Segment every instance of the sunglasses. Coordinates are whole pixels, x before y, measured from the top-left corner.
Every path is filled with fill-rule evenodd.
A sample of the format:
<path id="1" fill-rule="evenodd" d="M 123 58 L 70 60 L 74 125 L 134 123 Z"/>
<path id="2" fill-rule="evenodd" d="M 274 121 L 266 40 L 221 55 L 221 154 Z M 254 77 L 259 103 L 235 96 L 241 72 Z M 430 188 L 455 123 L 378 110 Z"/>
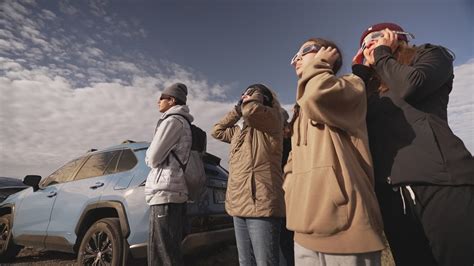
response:
<path id="1" fill-rule="evenodd" d="M 369 34 L 365 37 L 362 44 L 361 49 L 364 50 L 371 41 L 376 40 L 384 36 L 382 31 L 377 31 Z M 408 40 L 408 36 L 409 37 L 414 40 L 415 36 L 411 33 L 399 31 L 393 31 L 395 34 L 400 35 L 406 35 Z"/>
<path id="2" fill-rule="evenodd" d="M 316 52 L 320 50 L 322 46 L 314 44 L 312 45 L 311 45 L 304 47 L 294 55 L 290 62 L 291 65 L 294 65 L 296 62 L 298 57 L 300 57 L 312 52 Z"/>

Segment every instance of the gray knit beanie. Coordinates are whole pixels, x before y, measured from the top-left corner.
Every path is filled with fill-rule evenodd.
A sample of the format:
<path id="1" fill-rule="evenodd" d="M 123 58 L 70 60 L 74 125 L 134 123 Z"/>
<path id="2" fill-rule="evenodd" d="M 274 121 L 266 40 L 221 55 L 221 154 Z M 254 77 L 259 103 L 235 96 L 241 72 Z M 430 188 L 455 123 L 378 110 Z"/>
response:
<path id="1" fill-rule="evenodd" d="M 180 101 L 186 104 L 188 91 L 186 85 L 181 83 L 174 83 L 165 89 L 162 93 L 162 95 L 166 95 L 171 96 Z"/>

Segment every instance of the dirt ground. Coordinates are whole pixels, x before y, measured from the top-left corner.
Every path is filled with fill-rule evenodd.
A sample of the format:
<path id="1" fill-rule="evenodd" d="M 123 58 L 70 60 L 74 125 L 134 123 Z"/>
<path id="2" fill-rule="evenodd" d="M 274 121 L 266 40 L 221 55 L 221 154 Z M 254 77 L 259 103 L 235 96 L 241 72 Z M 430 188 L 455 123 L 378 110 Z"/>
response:
<path id="1" fill-rule="evenodd" d="M 65 253 L 48 251 L 39 251 L 29 248 L 24 248 L 13 262 L 5 264 L 0 264 L 1 265 L 29 266 L 30 265 L 77 265 L 75 255 Z M 209 250 L 185 257 L 186 265 L 201 266 L 219 266 L 223 265 L 230 266 L 238 266 L 237 250 L 235 244 L 232 244 Z M 392 255 L 389 249 L 387 249 L 382 252 L 382 266 L 394 266 L 395 264 L 393 260 Z M 147 264 L 146 259 L 136 260 L 138 259 L 130 259 L 127 264 L 131 266 L 146 266 Z"/>
<path id="2" fill-rule="evenodd" d="M 29 248 L 24 248 L 17 256 L 15 260 L 10 263 L 5 263 L 0 265 L 13 265 L 17 266 L 42 265 L 78 265 L 76 262 L 76 256 L 72 254 L 48 251 L 40 251 Z M 190 255 L 185 257 L 186 265 L 201 266 L 215 266 L 219 265 L 234 266 L 238 265 L 236 245 L 227 245 L 222 247 L 209 250 L 203 251 L 198 254 Z M 146 259 L 130 259 L 127 264 L 131 266 L 146 266 L 147 263 Z"/>

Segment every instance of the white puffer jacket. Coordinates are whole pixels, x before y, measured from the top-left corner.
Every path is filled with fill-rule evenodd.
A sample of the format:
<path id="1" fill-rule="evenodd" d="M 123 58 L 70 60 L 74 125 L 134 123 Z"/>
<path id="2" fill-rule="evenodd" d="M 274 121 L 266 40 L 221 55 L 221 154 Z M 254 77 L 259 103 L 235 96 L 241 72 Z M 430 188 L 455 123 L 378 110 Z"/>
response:
<path id="1" fill-rule="evenodd" d="M 154 137 L 146 153 L 145 162 L 151 169 L 146 180 L 145 189 L 146 202 L 151 205 L 170 203 L 182 203 L 187 201 L 188 197 L 188 193 L 182 169 L 179 163 L 171 153 L 172 150 L 178 157 L 181 162 L 185 164 L 188 160 L 192 141 L 191 130 L 189 125 L 185 118 L 191 123 L 193 119 L 189 112 L 189 107 L 184 105 L 179 105 L 172 107 L 162 115 L 157 124 Z"/>

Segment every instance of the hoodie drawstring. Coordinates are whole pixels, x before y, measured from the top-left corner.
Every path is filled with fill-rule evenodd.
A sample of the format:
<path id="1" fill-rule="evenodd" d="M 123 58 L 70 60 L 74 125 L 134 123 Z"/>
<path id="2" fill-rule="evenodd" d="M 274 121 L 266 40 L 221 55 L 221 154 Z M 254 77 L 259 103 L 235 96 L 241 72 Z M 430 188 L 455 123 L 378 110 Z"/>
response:
<path id="1" fill-rule="evenodd" d="M 416 201 L 415 194 L 413 190 L 410 186 L 403 186 L 405 187 L 400 187 L 400 189 L 399 189 L 403 205 L 403 212 L 406 216 L 406 208 L 405 199 L 403 193 L 403 188 L 405 188 L 408 192 L 410 194 L 410 198 L 412 199 L 414 205 L 416 205 Z"/>
<path id="2" fill-rule="evenodd" d="M 305 118 L 302 112 L 301 111 L 297 119 L 297 146 L 300 146 L 301 144 L 307 146 L 308 144 L 308 123 L 309 123 L 308 119 Z M 303 128 L 300 127 L 303 125 Z"/>
<path id="3" fill-rule="evenodd" d="M 409 191 L 411 199 L 413 200 L 413 204 L 416 205 L 415 194 L 412 188 L 408 185 L 409 186 L 405 186 L 405 188 Z"/>
<path id="4" fill-rule="evenodd" d="M 402 190 L 404 189 L 401 188 L 399 189 L 403 205 L 403 212 L 405 216 L 406 214 L 406 206 L 404 197 L 403 192 Z"/>

